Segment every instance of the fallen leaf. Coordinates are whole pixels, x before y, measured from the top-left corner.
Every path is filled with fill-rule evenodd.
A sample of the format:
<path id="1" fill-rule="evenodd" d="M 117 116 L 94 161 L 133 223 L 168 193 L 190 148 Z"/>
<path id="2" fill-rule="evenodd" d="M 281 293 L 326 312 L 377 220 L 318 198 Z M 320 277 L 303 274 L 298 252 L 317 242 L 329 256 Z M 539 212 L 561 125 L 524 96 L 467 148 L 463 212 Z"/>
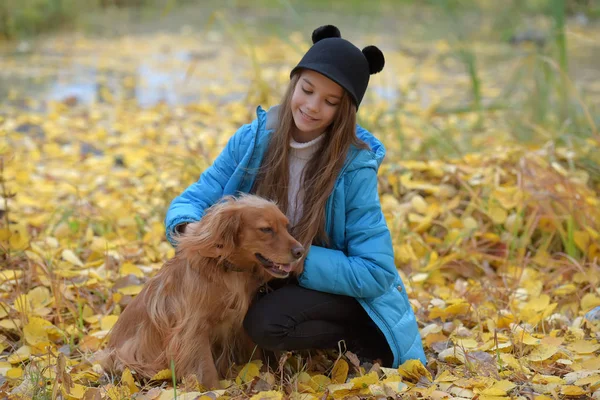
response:
<path id="1" fill-rule="evenodd" d="M 418 382 L 421 377 L 426 377 L 429 381 L 433 380 L 430 372 L 423 365 L 420 360 L 406 360 L 398 369 L 400 375 L 404 378 L 412 382 Z"/>
<path id="2" fill-rule="evenodd" d="M 336 360 L 336 362 L 331 373 L 331 379 L 332 383 L 345 383 L 348 375 L 349 370 L 349 366 L 347 362 L 343 359 Z"/>

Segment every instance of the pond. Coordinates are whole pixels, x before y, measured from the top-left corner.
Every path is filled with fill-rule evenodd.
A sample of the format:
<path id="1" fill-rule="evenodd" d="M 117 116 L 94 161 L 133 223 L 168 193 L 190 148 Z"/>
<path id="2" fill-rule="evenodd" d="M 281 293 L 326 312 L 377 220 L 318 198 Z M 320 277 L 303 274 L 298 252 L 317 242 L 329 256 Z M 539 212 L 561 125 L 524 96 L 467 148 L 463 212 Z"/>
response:
<path id="1" fill-rule="evenodd" d="M 376 44 L 383 49 L 387 57 L 387 68 L 373 80 L 370 101 L 387 100 L 396 106 L 410 102 L 424 109 L 434 105 L 456 108 L 471 104 L 475 95 L 473 84 L 477 79 L 483 106 L 492 105 L 511 96 L 508 102 L 530 95 L 531 85 L 551 74 L 559 75 L 550 57 L 554 45 L 551 22 L 547 17 L 533 16 L 525 18 L 501 35 L 492 33 L 497 21 L 492 12 L 461 13 L 459 18 L 423 7 L 397 7 L 365 15 L 313 12 L 291 8 L 281 15 L 281 9 L 239 7 L 227 10 L 211 6 L 196 5 L 182 8 L 152 19 L 144 19 L 130 10 L 110 10 L 92 20 L 85 32 L 66 32 L 5 44 L 0 49 L 0 104 L 22 106 L 31 110 L 46 111 L 48 101 L 60 101 L 70 105 L 124 101 L 147 107 L 162 103 L 173 106 L 208 101 L 226 102 L 245 99 L 257 87 L 252 85 L 257 79 L 265 81 L 271 95 L 281 94 L 285 75 L 302 54 L 302 46 L 307 46 L 311 30 L 320 25 L 332 22 L 339 26 L 344 36 L 361 46 Z M 600 50 L 598 24 L 578 14 L 569 19 L 567 34 L 570 78 L 585 103 L 596 107 L 600 102 Z M 268 49 L 271 38 L 278 38 L 288 45 L 289 54 L 279 54 L 277 48 Z"/>

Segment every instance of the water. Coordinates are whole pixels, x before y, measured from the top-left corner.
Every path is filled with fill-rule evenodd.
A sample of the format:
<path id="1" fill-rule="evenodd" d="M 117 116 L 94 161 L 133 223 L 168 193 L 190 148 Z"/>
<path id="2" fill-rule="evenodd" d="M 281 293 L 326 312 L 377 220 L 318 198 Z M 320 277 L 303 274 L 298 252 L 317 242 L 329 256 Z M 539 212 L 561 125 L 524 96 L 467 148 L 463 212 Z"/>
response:
<path id="1" fill-rule="evenodd" d="M 313 18 L 301 18 L 293 13 L 279 17 L 268 11 L 257 9 L 238 10 L 227 15 L 227 24 L 207 24 L 214 10 L 195 7 L 192 11 L 186 10 L 174 13 L 156 23 L 128 21 L 125 30 L 122 19 L 114 18 L 114 24 L 120 26 L 117 34 L 84 35 L 69 33 L 4 45 L 0 50 L 0 105 L 17 99 L 33 99 L 27 104 L 16 104 L 35 110 L 45 110 L 48 101 L 61 101 L 71 104 L 88 104 L 118 101 L 132 101 L 145 108 L 160 103 L 176 106 L 209 100 L 228 101 L 242 99 L 248 92 L 252 76 L 248 41 L 262 41 L 270 35 L 289 35 L 290 31 L 308 31 L 321 24 L 335 19 L 347 38 L 379 45 L 389 57 L 388 66 L 371 86 L 374 97 L 390 101 L 415 101 L 424 108 L 442 100 L 459 104 L 468 102 L 471 96 L 466 69 L 452 52 L 443 56 L 435 55 L 441 41 L 452 37 L 449 33 L 431 31 L 423 20 L 411 24 L 411 14 L 404 14 L 404 21 L 392 21 L 397 15 L 364 16 L 315 14 Z M 597 26 L 580 26 L 575 18 L 569 39 L 572 51 L 571 76 L 577 86 L 596 99 L 600 96 L 599 77 L 600 52 L 596 40 L 581 37 L 588 31 L 597 30 Z M 508 71 L 531 49 L 517 50 L 507 43 L 492 43 L 477 54 L 485 89 L 495 89 L 483 92 L 484 101 L 491 101 L 497 91 L 507 83 Z M 266 60 L 274 70 L 291 67 L 293 57 L 300 57 L 300 52 L 285 59 Z M 110 30 L 110 22 L 103 21 L 105 32 Z M 420 46 L 425 35 L 430 41 Z M 439 23 L 446 29 L 451 25 Z"/>

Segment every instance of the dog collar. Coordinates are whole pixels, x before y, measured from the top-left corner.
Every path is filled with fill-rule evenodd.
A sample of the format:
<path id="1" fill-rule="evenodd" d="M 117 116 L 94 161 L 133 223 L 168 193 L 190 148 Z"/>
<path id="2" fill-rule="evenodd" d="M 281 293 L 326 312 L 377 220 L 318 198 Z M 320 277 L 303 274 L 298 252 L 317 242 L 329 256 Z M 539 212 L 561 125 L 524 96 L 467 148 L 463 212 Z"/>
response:
<path id="1" fill-rule="evenodd" d="M 227 260 L 223 260 L 222 263 L 221 263 L 225 272 L 246 272 L 246 269 L 241 268 L 239 267 Z"/>

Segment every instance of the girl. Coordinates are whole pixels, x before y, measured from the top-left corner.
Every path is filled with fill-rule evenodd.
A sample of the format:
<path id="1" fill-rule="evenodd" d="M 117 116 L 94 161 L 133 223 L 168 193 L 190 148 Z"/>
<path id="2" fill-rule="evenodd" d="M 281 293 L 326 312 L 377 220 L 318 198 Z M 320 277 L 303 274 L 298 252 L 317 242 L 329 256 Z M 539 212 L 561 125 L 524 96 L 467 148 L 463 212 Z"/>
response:
<path id="1" fill-rule="evenodd" d="M 384 69 L 384 56 L 376 46 L 368 46 L 361 51 L 342 37 L 336 27 L 329 25 L 316 29 L 312 35 L 313 45 L 291 72 L 291 81 L 280 106 L 272 107 L 267 113 L 259 106 L 256 120 L 240 128 L 229 141 L 225 149 L 199 179 L 172 202 L 166 217 L 167 238 L 173 243 L 173 236 L 184 231 L 186 223 L 199 220 L 205 210 L 226 194 L 253 193 L 275 201 L 288 216 L 292 234 L 310 251 L 295 267 L 295 277 L 272 286 L 251 305 L 243 323 L 248 334 L 261 347 L 268 350 L 296 350 L 316 348 L 337 348 L 339 340 L 345 340 L 348 348 L 362 357 L 381 360 L 383 365 L 395 367 L 409 359 L 426 361 L 415 317 L 394 263 L 391 237 L 381 210 L 377 187 L 377 172 L 386 151 L 379 140 L 356 124 L 356 113 L 368 85 L 369 76 Z"/>

